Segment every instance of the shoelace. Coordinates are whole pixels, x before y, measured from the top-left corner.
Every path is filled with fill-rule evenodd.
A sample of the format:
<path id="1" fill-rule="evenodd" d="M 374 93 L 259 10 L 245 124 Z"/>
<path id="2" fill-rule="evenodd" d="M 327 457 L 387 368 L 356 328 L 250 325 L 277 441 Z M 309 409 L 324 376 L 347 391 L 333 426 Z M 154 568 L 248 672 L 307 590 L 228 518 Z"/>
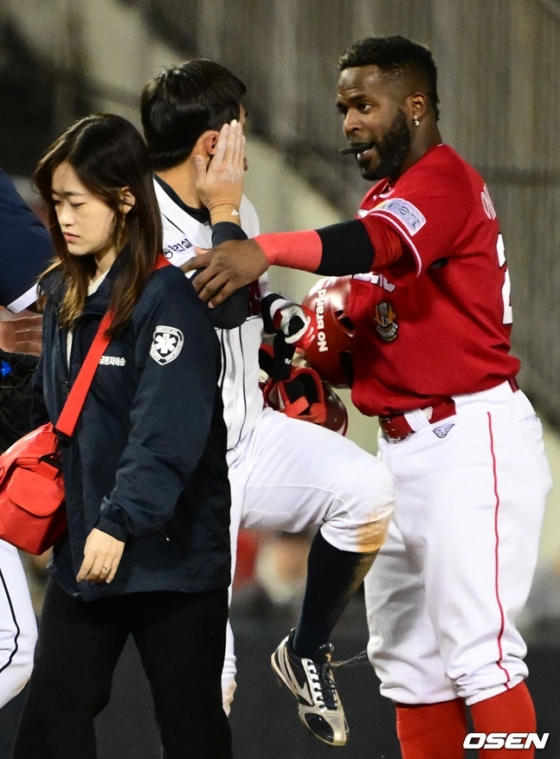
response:
<path id="1" fill-rule="evenodd" d="M 371 666 L 366 649 L 358 654 L 348 659 L 344 660 L 337 661 L 333 661 L 329 664 L 333 669 L 341 667 L 348 667 L 365 666 L 363 665 Z"/>
<path id="2" fill-rule="evenodd" d="M 338 710 L 338 698 L 335 684 L 331 669 L 331 664 L 318 664 L 312 661 L 313 669 L 310 668 L 310 672 L 313 689 L 316 694 L 315 698 L 319 705 L 331 710 Z"/>

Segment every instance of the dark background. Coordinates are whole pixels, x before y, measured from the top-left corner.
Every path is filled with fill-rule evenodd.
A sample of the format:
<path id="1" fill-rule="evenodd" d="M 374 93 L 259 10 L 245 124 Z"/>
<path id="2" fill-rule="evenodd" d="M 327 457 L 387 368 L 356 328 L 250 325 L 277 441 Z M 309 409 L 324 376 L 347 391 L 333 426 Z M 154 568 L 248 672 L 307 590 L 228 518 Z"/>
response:
<path id="1" fill-rule="evenodd" d="M 394 709 L 391 702 L 379 695 L 377 679 L 369 665 L 336 670 L 336 679 L 351 730 L 348 745 L 334 749 L 324 745 L 308 734 L 297 718 L 296 700 L 284 688 L 278 685 L 269 665 L 270 655 L 286 632 L 286 615 L 279 611 L 247 609 L 234 604 L 232 619 L 236 633 L 238 664 L 238 684 L 231 716 L 235 759 L 377 759 L 400 759 L 394 724 Z M 111 704 L 98 719 L 98 759 L 159 759 L 159 741 L 153 716 L 149 691 L 134 645 L 130 644 L 125 650 L 116 673 Z M 530 671 L 529 686 L 533 695 L 539 720 L 538 733 L 550 732 L 547 748 L 537 751 L 537 759 L 560 759 L 560 731 L 558 727 L 560 712 L 560 648 L 550 644 L 533 644 L 527 658 Z M 346 612 L 333 638 L 336 659 L 349 658 L 363 650 L 368 639 L 361 602 L 357 600 Z M 25 692 L 0 710 L 0 759 L 7 759 Z M 477 752 L 469 752 L 466 757 L 474 759 Z"/>

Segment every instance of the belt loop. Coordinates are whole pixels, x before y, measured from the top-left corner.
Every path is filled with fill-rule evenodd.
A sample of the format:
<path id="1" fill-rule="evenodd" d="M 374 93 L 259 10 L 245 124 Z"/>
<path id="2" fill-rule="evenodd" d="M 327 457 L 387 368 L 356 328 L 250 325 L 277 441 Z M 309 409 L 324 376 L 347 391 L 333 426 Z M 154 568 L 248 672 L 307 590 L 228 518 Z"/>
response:
<path id="1" fill-rule="evenodd" d="M 405 413 L 404 415 L 412 430 L 414 432 L 420 431 L 421 429 L 429 427 L 431 424 L 430 420 L 433 413 L 433 407 L 426 407 L 428 408 L 415 410 Z"/>

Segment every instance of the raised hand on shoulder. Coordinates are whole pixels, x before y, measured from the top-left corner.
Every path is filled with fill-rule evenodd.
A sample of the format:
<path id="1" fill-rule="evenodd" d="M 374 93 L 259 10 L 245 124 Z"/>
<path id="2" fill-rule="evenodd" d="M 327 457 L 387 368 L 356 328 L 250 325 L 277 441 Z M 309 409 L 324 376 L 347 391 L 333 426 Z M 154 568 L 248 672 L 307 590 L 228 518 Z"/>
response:
<path id="1" fill-rule="evenodd" d="M 254 239 L 227 241 L 210 250 L 196 249 L 197 255 L 181 266 L 182 271 L 201 270 L 193 281 L 194 286 L 202 300 L 209 303 L 210 307 L 217 307 L 227 299 L 235 290 L 256 280 L 269 268 L 269 263 L 262 249 Z"/>

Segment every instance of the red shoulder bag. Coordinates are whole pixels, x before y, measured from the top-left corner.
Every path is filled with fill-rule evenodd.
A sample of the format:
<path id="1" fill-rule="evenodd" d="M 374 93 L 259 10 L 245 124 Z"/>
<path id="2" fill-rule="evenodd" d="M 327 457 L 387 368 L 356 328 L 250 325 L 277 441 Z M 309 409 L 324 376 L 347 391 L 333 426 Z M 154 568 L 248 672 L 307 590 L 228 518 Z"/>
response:
<path id="1" fill-rule="evenodd" d="M 111 323 L 112 314 L 108 312 L 102 320 L 92 344 L 55 426 L 49 422 L 27 434 L 0 455 L 0 538 L 11 544 L 32 554 L 41 554 L 56 543 L 64 536 L 67 527 L 64 500 L 65 495 L 57 431 L 71 438 L 101 357 L 109 342 L 106 332 Z"/>

